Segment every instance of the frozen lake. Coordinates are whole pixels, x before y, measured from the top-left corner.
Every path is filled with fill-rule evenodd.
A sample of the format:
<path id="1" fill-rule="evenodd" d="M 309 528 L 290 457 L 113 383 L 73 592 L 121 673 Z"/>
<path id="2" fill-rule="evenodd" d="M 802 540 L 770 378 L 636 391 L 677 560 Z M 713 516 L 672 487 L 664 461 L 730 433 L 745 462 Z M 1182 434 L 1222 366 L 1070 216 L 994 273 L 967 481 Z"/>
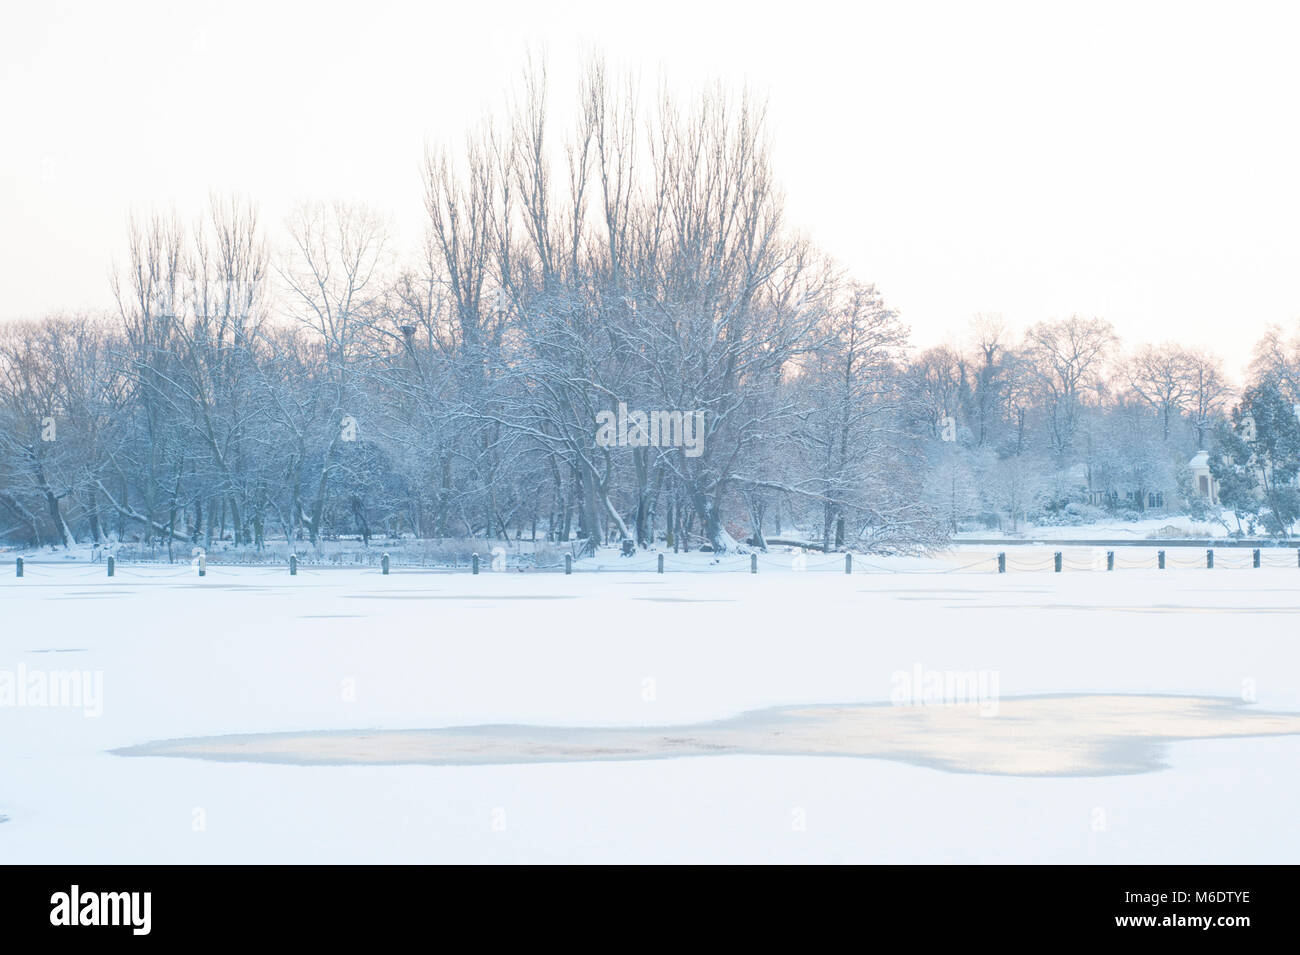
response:
<path id="1" fill-rule="evenodd" d="M 861 557 L 846 577 L 842 558 L 808 557 L 809 573 L 791 573 L 784 555 L 765 556 L 759 573 L 447 574 L 367 571 L 212 567 L 201 581 L 188 566 L 123 567 L 108 581 L 101 566 L 32 564 L 21 581 L 6 566 L 0 585 L 0 704 L 0 859 L 7 862 L 736 861 L 1223 863 L 1293 862 L 1300 850 L 1294 793 L 1300 778 L 1300 574 L 1293 551 L 1266 552 L 1262 569 L 1249 569 L 1249 551 L 1222 550 L 1216 571 L 1197 570 L 1204 552 L 1170 550 L 1170 569 L 1159 572 L 1142 548 L 1121 549 L 1116 573 L 1096 572 L 1089 548 L 1067 549 L 1065 574 L 1047 572 L 1051 549 L 1010 549 L 1013 573 L 996 575 L 986 546 L 927 561 Z M 84 698 L 57 707 L 14 696 L 18 680 L 52 689 L 68 673 L 86 674 Z M 931 679 L 976 694 L 960 701 L 924 697 Z"/>

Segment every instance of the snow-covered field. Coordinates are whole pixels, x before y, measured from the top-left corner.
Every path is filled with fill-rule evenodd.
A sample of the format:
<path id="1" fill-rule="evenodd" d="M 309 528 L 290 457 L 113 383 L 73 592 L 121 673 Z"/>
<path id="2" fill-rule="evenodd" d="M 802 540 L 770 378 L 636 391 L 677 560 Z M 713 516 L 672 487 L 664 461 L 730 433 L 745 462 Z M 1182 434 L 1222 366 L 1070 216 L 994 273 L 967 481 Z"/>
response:
<path id="1" fill-rule="evenodd" d="M 1113 520 L 1081 525 L 1061 525 L 1025 527 L 1014 533 L 1004 533 L 994 530 L 981 530 L 960 533 L 957 537 L 992 538 L 1002 537 L 1032 541 L 1048 541 L 1060 539 L 1104 539 L 1120 541 L 1188 536 L 1202 539 L 1226 538 L 1235 520 L 1229 515 L 1224 515 L 1224 520 L 1197 520 L 1185 515 L 1169 515 L 1131 521 Z"/>
<path id="2" fill-rule="evenodd" d="M 992 549 L 965 548 L 935 560 L 860 558 L 846 577 L 842 559 L 808 555 L 808 573 L 791 573 L 788 555 L 766 555 L 758 573 L 451 574 L 362 571 L 210 568 L 201 581 L 190 567 L 123 567 L 108 581 L 102 565 L 33 563 L 20 581 L 6 562 L 0 584 L 0 811 L 0 860 L 7 862 L 499 862 L 854 861 L 899 862 L 1294 862 L 1300 855 L 1300 736 L 1290 730 L 1300 709 L 1300 574 L 1293 551 L 1269 553 L 1262 569 L 1247 569 L 1249 552 L 1224 552 L 1218 570 L 1196 568 L 1198 552 L 1160 572 L 1144 549 L 1126 549 L 1116 573 L 1095 573 L 1091 550 L 1068 551 L 1066 573 L 1048 572 L 1050 548 L 1014 550 L 1012 573 L 992 574 Z M 584 759 L 581 752 L 467 765 L 372 763 L 392 739 L 378 731 L 495 725 L 474 732 L 487 739 L 566 736 L 538 728 L 647 728 L 676 747 L 704 747 L 767 708 L 892 703 L 908 679 L 954 673 L 980 675 L 984 715 L 949 726 L 946 707 L 914 706 L 882 723 L 866 756 L 820 755 L 749 752 L 657 758 Z M 333 743 L 341 764 L 307 765 L 312 737 L 278 763 L 112 753 L 181 737 L 361 730 Z M 5 678 L 49 683 L 57 672 L 89 672 L 90 698 L 46 707 L 3 695 Z M 1223 714 L 1197 699 L 1164 708 L 1157 695 L 1222 699 Z M 1023 758 L 1045 744 L 1060 758 Z M 1066 702 L 1044 706 L 1021 698 L 1045 696 Z M 1116 711 L 1115 695 L 1143 697 Z"/>

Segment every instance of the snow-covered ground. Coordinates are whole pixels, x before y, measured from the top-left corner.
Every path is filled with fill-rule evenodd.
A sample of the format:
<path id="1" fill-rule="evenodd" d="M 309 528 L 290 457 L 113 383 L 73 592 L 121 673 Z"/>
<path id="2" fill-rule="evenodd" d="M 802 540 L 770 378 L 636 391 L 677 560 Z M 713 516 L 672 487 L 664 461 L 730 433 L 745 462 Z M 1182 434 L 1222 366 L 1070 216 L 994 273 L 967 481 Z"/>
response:
<path id="1" fill-rule="evenodd" d="M 1191 537 L 1202 539 L 1226 538 L 1233 523 L 1230 514 L 1225 519 L 1230 523 L 1212 520 L 1197 520 L 1185 515 L 1170 515 L 1131 521 L 1112 520 L 1080 525 L 1026 526 L 1013 533 L 1005 533 L 994 530 L 978 530 L 959 533 L 957 537 L 988 539 L 1004 537 L 1010 540 L 1045 541 L 1068 539 L 1082 540 L 1105 539 L 1118 541 L 1141 540 L 1152 538 Z"/>
<path id="2" fill-rule="evenodd" d="M 123 567 L 108 581 L 101 565 L 32 563 L 20 581 L 7 561 L 0 577 L 0 678 L 86 671 L 103 695 L 75 706 L 0 705 L 0 853 L 2 862 L 474 861 L 1263 862 L 1294 862 L 1300 853 L 1295 793 L 1300 782 L 1300 735 L 1228 736 L 1264 723 L 1207 730 L 1213 738 L 1177 740 L 1178 728 L 1157 734 L 1143 717 L 1022 708 L 1021 697 L 1103 695 L 1174 695 L 1250 701 L 1239 712 L 1300 714 L 1300 575 L 1293 553 L 1270 554 L 1263 569 L 1247 569 L 1233 552 L 1214 571 L 1178 564 L 1159 572 L 1137 547 L 1115 573 L 1094 572 L 1090 549 L 1068 552 L 1066 573 L 1047 571 L 1051 548 L 1016 548 L 1012 573 L 992 573 L 992 549 L 971 547 L 929 561 L 860 557 L 846 577 L 842 557 L 807 556 L 807 573 L 791 572 L 789 555 L 765 555 L 756 576 L 740 558 L 733 573 L 652 573 L 652 558 L 601 558 L 649 565 L 635 573 L 453 574 L 362 571 L 211 567 L 201 581 L 190 567 Z M 1127 772 L 1073 757 L 1044 766 L 1052 775 L 1016 775 L 1015 752 L 978 763 L 994 771 L 950 771 L 897 748 L 883 757 L 738 754 L 602 761 L 578 758 L 482 765 L 369 765 L 364 760 L 383 738 L 358 734 L 351 763 L 331 766 L 113 754 L 112 750 L 185 737 L 519 724 L 525 727 L 707 727 L 767 707 L 896 703 L 900 675 L 955 673 L 987 676 L 1002 705 L 983 717 L 1036 745 L 1048 737 L 1083 755 L 1100 732 L 1126 739 Z M 971 746 L 969 737 L 934 738 L 926 750 Z M 704 554 L 676 566 L 714 567 Z"/>

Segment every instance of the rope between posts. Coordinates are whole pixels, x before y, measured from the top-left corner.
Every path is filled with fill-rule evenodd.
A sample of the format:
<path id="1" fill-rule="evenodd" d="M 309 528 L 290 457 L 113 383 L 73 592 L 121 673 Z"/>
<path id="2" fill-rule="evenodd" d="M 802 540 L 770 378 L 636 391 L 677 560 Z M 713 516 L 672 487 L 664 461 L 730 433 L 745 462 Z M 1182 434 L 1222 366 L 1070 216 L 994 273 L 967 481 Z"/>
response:
<path id="1" fill-rule="evenodd" d="M 984 558 L 973 563 L 958 567 L 939 570 L 924 569 L 920 570 L 901 570 L 885 568 L 880 565 L 854 561 L 854 572 L 860 566 L 886 573 L 911 575 L 924 574 L 945 574 L 961 572 L 977 567 L 996 560 L 996 558 Z"/>
<path id="2" fill-rule="evenodd" d="M 840 571 L 845 568 L 845 553 L 793 563 L 804 554 L 757 553 L 727 556 L 706 564 L 675 559 L 673 555 L 654 553 L 630 562 L 583 567 L 575 561 L 573 571 L 581 573 L 656 572 L 662 559 L 665 572 L 750 573 L 753 566 L 805 572 Z M 1192 570 L 1211 569 L 1238 570 L 1256 569 L 1250 552 L 1225 555 L 1224 550 L 1214 550 L 1214 568 L 1207 568 L 1205 555 L 1165 552 L 1165 569 Z M 997 553 L 964 564 L 941 568 L 906 569 L 889 567 L 868 561 L 862 555 L 852 554 L 851 573 L 864 571 L 887 574 L 914 575 L 960 573 L 996 565 Z M 150 562 L 125 564 L 118 562 L 115 575 L 140 580 L 171 580 L 199 576 L 193 564 L 170 565 Z M 24 564 L 24 576 L 52 580 L 79 580 L 108 575 L 102 562 L 90 566 L 43 564 Z M 208 576 L 236 576 L 239 571 L 259 577 L 291 576 L 288 565 L 208 564 Z M 1104 553 L 1085 561 L 1076 554 L 1062 557 L 1061 571 L 1076 572 L 1105 572 L 1108 568 Z M 1007 571 L 1030 572 L 1055 571 L 1055 556 L 1028 560 L 1005 557 Z M 1130 558 L 1114 554 L 1113 570 L 1159 569 L 1158 557 Z M 1260 553 L 1260 567 L 1273 569 L 1294 568 L 1290 551 Z M 298 562 L 298 575 L 319 576 L 329 568 Z M 371 577 L 383 573 L 376 565 L 341 566 Z M 527 568 L 536 572 L 563 572 L 563 563 Z M 430 569 L 434 572 L 469 573 L 468 566 Z"/>
<path id="3" fill-rule="evenodd" d="M 1045 570 L 1054 568 L 1054 561 L 1049 559 L 1040 564 L 1036 562 L 1031 564 L 1008 560 L 1008 567 L 1018 570 L 1031 571 Z"/>
<path id="4" fill-rule="evenodd" d="M 996 557 L 984 558 L 977 562 L 956 568 L 952 568 L 942 573 L 952 573 L 959 572 L 981 566 L 988 562 L 993 561 L 996 568 Z"/>
<path id="5" fill-rule="evenodd" d="M 791 553 L 788 559 L 769 554 L 758 554 L 757 557 L 760 565 L 764 565 L 787 568 L 793 566 L 794 560 L 804 555 L 797 553 Z M 820 559 L 814 562 L 808 561 L 805 556 L 804 565 L 805 569 L 823 568 L 832 566 L 841 568 L 845 565 L 843 556 Z"/>
<path id="6" fill-rule="evenodd" d="M 145 580 L 152 579 L 172 579 L 187 576 L 193 576 L 197 577 L 197 571 L 191 570 L 183 570 L 164 573 L 142 573 L 123 569 L 118 567 L 115 574 L 119 574 Z"/>
<path id="7" fill-rule="evenodd" d="M 648 569 L 657 569 L 657 557 L 649 560 L 645 560 L 628 564 L 625 568 L 618 568 L 630 571 L 636 571 Z"/>

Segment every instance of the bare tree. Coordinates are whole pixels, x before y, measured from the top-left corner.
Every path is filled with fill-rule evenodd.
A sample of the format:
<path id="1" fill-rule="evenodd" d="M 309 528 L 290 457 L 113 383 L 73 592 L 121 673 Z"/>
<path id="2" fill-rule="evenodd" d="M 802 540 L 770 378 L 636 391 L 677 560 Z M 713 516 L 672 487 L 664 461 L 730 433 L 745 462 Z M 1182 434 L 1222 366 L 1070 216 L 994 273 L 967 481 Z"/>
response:
<path id="1" fill-rule="evenodd" d="M 1102 319 L 1073 316 L 1062 321 L 1037 323 L 1026 334 L 1024 359 L 1046 418 L 1052 451 L 1059 467 L 1064 467 L 1073 451 L 1081 407 L 1089 388 L 1097 383 L 1105 360 L 1115 340 L 1112 326 Z"/>
<path id="2" fill-rule="evenodd" d="M 307 204 L 296 210 L 290 219 L 291 252 L 278 272 L 287 290 L 289 313 L 311 330 L 323 347 L 324 362 L 316 383 L 322 390 L 322 401 L 312 407 L 324 411 L 328 424 L 319 440 L 323 443 L 312 456 L 313 474 L 309 506 L 306 498 L 295 503 L 295 512 L 308 530 L 312 542 L 319 545 L 330 477 L 334 474 L 341 442 L 355 440 L 362 423 L 361 390 L 357 385 L 356 365 L 362 354 L 361 336 L 368 324 L 367 320 L 382 292 L 381 269 L 385 262 L 388 234 L 386 225 L 377 214 L 363 206 L 338 202 L 329 205 Z M 276 405 L 284 423 L 303 444 L 306 435 L 316 430 L 316 421 L 290 414 L 287 402 Z"/>
<path id="3" fill-rule="evenodd" d="M 1172 342 L 1158 346 L 1144 345 L 1123 363 L 1122 373 L 1133 393 L 1155 411 L 1160 418 L 1163 440 L 1168 441 L 1172 425 L 1187 408 L 1195 385 L 1190 375 L 1192 365 L 1190 354 Z"/>

